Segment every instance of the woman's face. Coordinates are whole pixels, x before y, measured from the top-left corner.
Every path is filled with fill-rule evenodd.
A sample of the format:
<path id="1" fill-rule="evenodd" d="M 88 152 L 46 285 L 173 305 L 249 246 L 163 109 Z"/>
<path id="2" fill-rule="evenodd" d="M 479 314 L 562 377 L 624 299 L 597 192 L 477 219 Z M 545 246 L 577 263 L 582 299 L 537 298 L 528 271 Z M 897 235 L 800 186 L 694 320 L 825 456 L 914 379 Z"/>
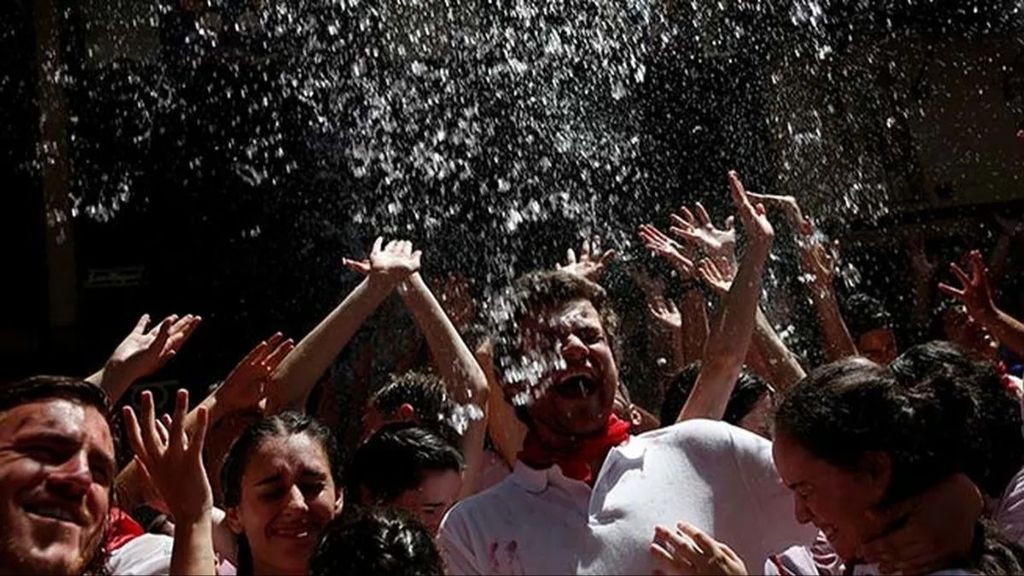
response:
<path id="1" fill-rule="evenodd" d="M 307 434 L 266 439 L 252 453 L 243 473 L 240 504 L 228 510 L 228 520 L 233 531 L 246 537 L 252 552 L 255 573 L 306 574 L 308 562 L 324 526 L 342 509 L 342 493 L 332 479 L 328 458 L 321 445 Z"/>
<path id="2" fill-rule="evenodd" d="M 882 533 L 883 528 L 869 512 L 881 501 L 889 482 L 888 458 L 884 456 L 869 456 L 870 462 L 863 471 L 850 471 L 831 464 L 815 456 L 782 432 L 777 434 L 772 447 L 776 467 L 783 481 L 794 493 L 795 515 L 799 523 L 812 523 L 823 532 L 836 552 L 845 560 L 855 559 L 861 545 Z"/>
<path id="3" fill-rule="evenodd" d="M 457 500 L 463 484 L 463 474 L 452 470 L 440 470 L 426 472 L 420 485 L 416 488 L 407 490 L 389 504 L 395 507 L 406 511 L 415 517 L 435 535 L 438 531 L 442 520 L 446 512 Z"/>

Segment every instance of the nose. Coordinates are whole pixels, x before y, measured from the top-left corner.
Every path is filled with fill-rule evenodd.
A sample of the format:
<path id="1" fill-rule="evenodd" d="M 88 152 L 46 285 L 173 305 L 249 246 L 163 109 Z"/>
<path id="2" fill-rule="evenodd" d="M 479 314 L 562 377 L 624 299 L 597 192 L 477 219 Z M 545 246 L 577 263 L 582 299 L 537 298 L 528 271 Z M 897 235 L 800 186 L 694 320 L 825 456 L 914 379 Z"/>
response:
<path id="1" fill-rule="evenodd" d="M 794 503 L 795 508 L 794 512 L 796 520 L 801 524 L 807 524 L 813 520 L 813 515 L 803 498 L 799 496 L 795 496 Z"/>
<path id="2" fill-rule="evenodd" d="M 76 453 L 61 465 L 53 469 L 47 478 L 47 483 L 50 488 L 62 496 L 69 498 L 80 498 L 87 493 L 93 481 L 92 473 L 90 469 L 86 452 L 83 450 Z"/>
<path id="3" fill-rule="evenodd" d="M 287 513 L 293 512 L 297 513 L 307 511 L 308 509 L 304 494 L 298 485 L 292 485 L 285 497 L 284 510 Z"/>
<path id="4" fill-rule="evenodd" d="M 561 355 L 568 361 L 584 359 L 589 353 L 589 349 L 585 343 L 576 334 L 569 334 L 562 340 Z"/>

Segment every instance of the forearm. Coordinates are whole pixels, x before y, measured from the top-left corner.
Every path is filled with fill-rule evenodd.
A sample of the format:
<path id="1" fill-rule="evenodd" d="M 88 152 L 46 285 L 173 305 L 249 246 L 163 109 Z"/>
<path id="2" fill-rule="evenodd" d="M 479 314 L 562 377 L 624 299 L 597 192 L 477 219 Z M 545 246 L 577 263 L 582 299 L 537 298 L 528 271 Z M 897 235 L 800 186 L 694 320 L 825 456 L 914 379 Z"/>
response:
<path id="1" fill-rule="evenodd" d="M 782 341 L 761 308 L 758 307 L 755 320 L 754 347 L 765 360 L 772 384 L 780 391 L 784 390 L 804 377 L 806 373 L 795 357 Z"/>
<path id="2" fill-rule="evenodd" d="M 325 319 L 303 338 L 295 348 L 282 362 L 272 376 L 268 392 L 268 399 L 273 411 L 292 409 L 302 410 L 306 400 L 319 379 L 363 324 L 390 293 L 394 285 L 388 281 L 375 279 L 371 276 L 363 280 Z"/>
<path id="3" fill-rule="evenodd" d="M 216 560 L 213 544 L 213 529 L 211 511 L 207 512 L 187 521 L 177 520 L 175 524 L 175 530 L 170 569 L 170 575 L 216 575 Z"/>
<path id="4" fill-rule="evenodd" d="M 721 419 L 743 365 L 753 334 L 761 287 L 761 279 L 769 246 L 751 245 L 744 256 L 730 291 L 723 300 L 722 316 L 719 327 L 710 337 L 702 361 L 702 367 L 691 393 L 679 416 L 679 421 L 694 418 Z"/>
<path id="5" fill-rule="evenodd" d="M 841 313 L 836 295 L 831 284 L 814 282 L 810 285 L 812 302 L 819 319 L 821 331 L 824 342 L 824 349 L 827 360 L 831 362 L 850 356 L 856 356 L 858 352 L 853 339 L 849 332 Z"/>
<path id="6" fill-rule="evenodd" d="M 486 409 L 488 390 L 487 382 L 484 374 L 473 354 L 428 287 L 420 274 L 415 273 L 406 282 L 407 289 L 401 291 L 402 297 L 413 316 L 416 323 L 427 342 L 433 357 L 436 369 L 447 385 L 449 393 L 455 402 L 465 405 L 473 404 L 482 410 Z"/>
<path id="7" fill-rule="evenodd" d="M 107 395 L 112 405 L 116 404 L 135 381 L 135 378 L 130 377 L 122 373 L 118 370 L 106 365 L 104 367 L 87 377 L 86 381 L 100 387 Z"/>
<path id="8" fill-rule="evenodd" d="M 1001 344 L 1019 357 L 1024 357 L 1024 324 L 1001 310 L 993 306 L 990 312 L 978 319 Z"/>
<path id="9" fill-rule="evenodd" d="M 707 304 L 703 293 L 697 287 L 691 287 L 685 291 L 681 299 L 681 311 L 683 318 L 684 331 L 681 335 L 682 343 L 682 367 L 699 360 L 703 357 L 704 351 L 709 335 Z"/>
<path id="10" fill-rule="evenodd" d="M 487 379 L 490 390 L 487 425 L 488 433 L 495 448 L 510 467 L 514 466 L 526 434 L 525 425 L 520 422 L 515 414 L 513 406 L 506 401 L 500 384 L 495 373 L 492 354 L 492 343 L 486 342 L 479 347 L 476 353 L 476 357 Z"/>

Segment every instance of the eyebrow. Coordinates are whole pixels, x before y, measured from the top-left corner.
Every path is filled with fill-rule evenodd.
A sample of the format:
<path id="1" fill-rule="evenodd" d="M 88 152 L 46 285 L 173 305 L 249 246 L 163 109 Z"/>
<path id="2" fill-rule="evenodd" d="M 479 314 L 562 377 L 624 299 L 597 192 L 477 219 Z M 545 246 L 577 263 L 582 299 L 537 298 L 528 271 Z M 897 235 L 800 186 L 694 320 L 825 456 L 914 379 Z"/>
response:
<path id="1" fill-rule="evenodd" d="M 298 476 L 301 479 L 307 479 L 312 478 L 318 480 L 325 480 L 329 476 L 325 473 L 317 470 L 303 469 Z M 255 486 L 262 486 L 272 484 L 280 481 L 283 475 L 281 471 L 277 471 L 265 477 L 257 482 Z"/>

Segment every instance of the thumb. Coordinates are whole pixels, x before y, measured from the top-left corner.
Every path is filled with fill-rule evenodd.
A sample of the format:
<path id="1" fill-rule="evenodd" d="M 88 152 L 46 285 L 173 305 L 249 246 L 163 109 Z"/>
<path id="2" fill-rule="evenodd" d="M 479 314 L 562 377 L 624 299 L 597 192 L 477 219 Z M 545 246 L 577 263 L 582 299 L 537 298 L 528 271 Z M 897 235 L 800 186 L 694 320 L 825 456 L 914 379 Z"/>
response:
<path id="1" fill-rule="evenodd" d="M 726 218 L 725 223 L 725 230 L 732 230 L 734 229 L 735 221 L 735 217 L 731 215 Z"/>

